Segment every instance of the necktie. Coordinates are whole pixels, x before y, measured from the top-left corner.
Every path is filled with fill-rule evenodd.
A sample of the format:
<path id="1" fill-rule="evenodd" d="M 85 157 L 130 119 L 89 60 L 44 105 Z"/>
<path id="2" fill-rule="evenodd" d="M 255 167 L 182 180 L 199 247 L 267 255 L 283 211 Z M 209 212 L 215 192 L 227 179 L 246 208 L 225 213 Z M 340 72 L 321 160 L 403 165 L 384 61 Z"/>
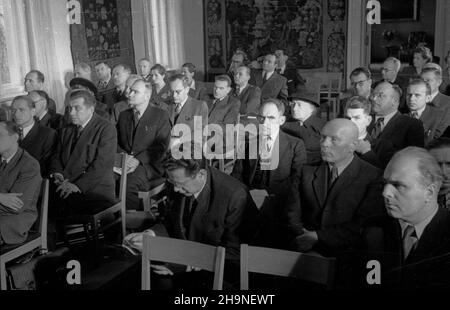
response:
<path id="1" fill-rule="evenodd" d="M 194 214 L 197 205 L 197 201 L 194 196 L 189 198 L 186 198 L 190 200 L 186 202 L 184 211 L 183 212 L 183 225 L 185 229 L 185 233 L 187 240 L 189 237 L 189 232 L 193 214 Z"/>
<path id="2" fill-rule="evenodd" d="M 71 150 L 70 153 L 72 153 L 73 152 L 78 141 L 82 133 L 82 127 L 78 125 L 79 126 L 76 126 L 75 132 L 74 136 L 72 140 Z"/>
<path id="3" fill-rule="evenodd" d="M 19 133 L 18 131 L 19 137 L 19 142 L 20 142 L 22 141 L 24 137 L 23 136 L 23 129 L 24 128 L 20 127 L 18 129 Z"/>
<path id="4" fill-rule="evenodd" d="M 328 186 L 329 190 L 331 188 L 338 177 L 338 170 L 336 166 L 334 165 L 333 165 L 330 172 L 329 182 Z"/>
<path id="5" fill-rule="evenodd" d="M 269 154 L 271 152 L 272 146 L 272 139 L 270 135 L 266 135 L 268 136 L 265 136 L 265 144 L 266 150 Z"/>
<path id="6" fill-rule="evenodd" d="M 404 233 L 402 240 L 403 248 L 403 259 L 406 260 L 406 259 L 415 246 L 418 240 L 414 226 L 408 225 L 405 230 Z"/>
<path id="7" fill-rule="evenodd" d="M 0 163 L 0 172 L 1 172 L 5 169 L 7 164 L 6 160 L 2 160 Z"/>
<path id="8" fill-rule="evenodd" d="M 133 122 L 134 128 L 138 128 L 137 127 L 139 123 L 140 117 L 139 119 L 140 114 L 139 111 L 134 111 L 133 114 Z"/>
<path id="9" fill-rule="evenodd" d="M 382 131 L 382 126 L 384 123 L 384 118 L 380 118 L 376 121 L 375 126 L 372 131 L 371 136 L 373 139 L 377 139 L 381 133 Z"/>
<path id="10" fill-rule="evenodd" d="M 419 119 L 419 117 L 418 112 L 414 111 L 412 112 L 411 113 L 411 117 L 416 118 L 414 119 Z"/>
<path id="11" fill-rule="evenodd" d="M 265 83 L 268 79 L 268 74 L 269 73 L 265 72 L 263 74 L 263 82 Z"/>

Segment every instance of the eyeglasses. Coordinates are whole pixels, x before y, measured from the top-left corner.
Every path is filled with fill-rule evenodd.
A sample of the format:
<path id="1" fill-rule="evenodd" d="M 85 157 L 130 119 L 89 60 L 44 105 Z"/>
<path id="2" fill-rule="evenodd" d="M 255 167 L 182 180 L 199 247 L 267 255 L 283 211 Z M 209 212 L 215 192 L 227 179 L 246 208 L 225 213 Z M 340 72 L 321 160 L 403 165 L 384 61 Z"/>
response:
<path id="1" fill-rule="evenodd" d="M 369 98 L 372 100 L 379 98 L 381 99 L 385 99 L 387 96 L 386 94 L 382 93 L 375 93 L 371 94 Z"/>
<path id="2" fill-rule="evenodd" d="M 351 85 L 353 87 L 357 86 L 361 87 L 365 84 L 364 83 L 368 81 L 370 79 L 366 79 L 366 80 L 356 82 L 352 82 Z"/>

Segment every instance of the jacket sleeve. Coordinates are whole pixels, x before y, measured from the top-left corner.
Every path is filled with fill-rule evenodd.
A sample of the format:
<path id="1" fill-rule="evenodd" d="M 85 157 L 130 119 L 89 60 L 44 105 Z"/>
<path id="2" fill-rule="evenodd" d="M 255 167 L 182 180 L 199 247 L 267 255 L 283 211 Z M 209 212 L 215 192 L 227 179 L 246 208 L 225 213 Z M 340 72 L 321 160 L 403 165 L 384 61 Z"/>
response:
<path id="1" fill-rule="evenodd" d="M 259 87 L 255 87 L 249 97 L 249 100 L 247 104 L 247 115 L 251 115 L 254 116 L 258 115 L 261 102 L 261 90 Z"/>
<path id="2" fill-rule="evenodd" d="M 42 176 L 47 177 L 49 174 L 49 170 L 52 158 L 52 156 L 55 151 L 56 146 L 57 142 L 57 136 L 55 130 L 50 130 L 49 134 L 43 143 L 44 143 L 43 148 L 43 152 L 41 161 L 40 166 L 41 164 L 41 170 Z"/>
<path id="3" fill-rule="evenodd" d="M 425 135 L 423 125 L 421 121 L 416 119 L 411 119 L 415 122 L 412 122 L 406 135 L 407 143 L 408 146 L 411 146 L 424 147 L 425 139 Z"/>

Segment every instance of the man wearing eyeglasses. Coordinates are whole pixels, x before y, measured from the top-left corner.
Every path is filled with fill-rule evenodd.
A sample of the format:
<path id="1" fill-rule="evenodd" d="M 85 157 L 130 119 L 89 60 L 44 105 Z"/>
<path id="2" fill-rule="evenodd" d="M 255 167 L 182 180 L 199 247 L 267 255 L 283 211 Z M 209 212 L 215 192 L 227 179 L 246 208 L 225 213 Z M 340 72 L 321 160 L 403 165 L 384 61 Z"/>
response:
<path id="1" fill-rule="evenodd" d="M 35 105 L 36 113 L 35 117 L 37 122 L 41 125 L 45 127 L 49 127 L 56 130 L 60 127 L 61 123 L 62 115 L 57 113 L 52 115 L 48 109 L 48 95 L 45 91 L 39 90 L 33 90 L 28 95 Z"/>
<path id="2" fill-rule="evenodd" d="M 424 129 L 421 121 L 402 114 L 398 111 L 399 103 L 402 93 L 400 87 L 387 82 L 381 82 L 374 90 L 371 96 L 372 108 L 374 115 L 372 123 L 367 130 L 370 135 L 374 145 L 373 149 L 383 165 L 385 167 L 394 154 L 396 152 L 409 146 L 413 146 L 424 147 Z M 380 151 L 383 144 L 389 144 L 389 152 L 381 153 Z"/>
<path id="3" fill-rule="evenodd" d="M 365 98 L 369 98 L 372 88 L 371 89 L 372 83 L 372 76 L 370 70 L 367 68 L 361 67 L 353 70 L 350 75 L 351 85 L 354 95 L 360 96 Z"/>
<path id="4" fill-rule="evenodd" d="M 249 151 L 245 154 L 245 159 L 237 159 L 231 175 L 244 183 L 252 190 L 257 190 L 270 200 L 260 208 L 264 221 L 262 240 L 267 246 L 278 247 L 287 247 L 286 240 L 287 232 L 283 231 L 281 210 L 291 187 L 299 182 L 301 168 L 306 162 L 306 150 L 302 140 L 287 134 L 280 130 L 280 126 L 285 122 L 284 109 L 284 104 L 277 99 L 270 99 L 262 103 L 258 117 L 260 124 L 259 130 L 258 153 L 252 155 L 252 141 L 247 141 L 248 147 L 245 148 Z"/>

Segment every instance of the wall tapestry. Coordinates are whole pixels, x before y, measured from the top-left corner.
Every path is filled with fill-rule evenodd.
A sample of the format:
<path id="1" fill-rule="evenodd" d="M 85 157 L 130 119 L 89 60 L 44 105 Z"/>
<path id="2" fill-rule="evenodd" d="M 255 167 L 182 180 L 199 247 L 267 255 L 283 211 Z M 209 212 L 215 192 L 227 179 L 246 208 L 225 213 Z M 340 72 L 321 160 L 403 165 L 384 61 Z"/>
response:
<path id="1" fill-rule="evenodd" d="M 119 63 L 125 63 L 134 68 L 134 51 L 132 37 L 132 25 L 131 4 L 130 0 L 81 0 L 82 12 L 81 25 L 74 24 L 70 26 L 71 38 L 71 47 L 74 64 L 81 62 L 89 63 L 93 67 L 99 60 L 106 61 L 111 65 Z"/>
<path id="2" fill-rule="evenodd" d="M 277 49 L 284 49 L 286 54 L 290 55 L 290 60 L 297 68 L 306 70 L 310 69 L 322 71 L 343 71 L 345 67 L 346 0 L 204 0 L 205 16 L 205 38 L 207 48 L 206 53 L 206 67 L 208 75 L 226 72 L 230 62 L 233 52 L 238 49 L 244 50 L 250 59 L 254 60 L 260 56 Z"/>

